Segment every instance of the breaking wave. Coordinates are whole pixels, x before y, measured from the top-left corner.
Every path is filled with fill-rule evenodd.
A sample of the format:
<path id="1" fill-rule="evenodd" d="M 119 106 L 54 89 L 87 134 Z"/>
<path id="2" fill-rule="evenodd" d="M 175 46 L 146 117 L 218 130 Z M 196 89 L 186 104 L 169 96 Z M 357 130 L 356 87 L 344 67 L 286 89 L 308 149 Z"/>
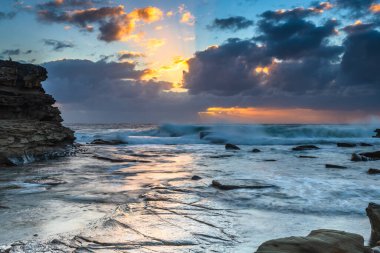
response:
<path id="1" fill-rule="evenodd" d="M 287 145 L 313 143 L 316 144 L 326 144 L 340 142 L 358 142 L 379 143 L 380 140 L 372 138 L 376 127 L 371 125 L 236 125 L 191 125 L 165 124 L 160 126 L 144 125 L 110 125 L 88 128 L 82 125 L 73 127 L 76 131 L 77 142 L 88 143 L 95 139 L 116 140 L 124 141 L 130 144 L 215 144 L 223 144 L 229 142 L 242 145 Z"/>

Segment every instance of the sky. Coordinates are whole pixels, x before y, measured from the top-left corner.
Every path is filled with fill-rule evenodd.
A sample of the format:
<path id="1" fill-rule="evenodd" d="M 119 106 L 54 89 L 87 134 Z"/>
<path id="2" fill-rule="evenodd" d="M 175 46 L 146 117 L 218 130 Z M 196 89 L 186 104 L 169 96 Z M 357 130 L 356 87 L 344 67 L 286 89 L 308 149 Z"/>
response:
<path id="1" fill-rule="evenodd" d="M 47 68 L 49 79 L 42 84 L 46 91 L 54 96 L 66 122 L 73 123 L 106 123 L 223 122 L 256 123 L 344 123 L 368 121 L 380 117 L 380 2 L 375 0 L 332 0 L 325 2 L 301 0 L 67 0 L 0 0 L 0 58 L 41 65 Z"/>

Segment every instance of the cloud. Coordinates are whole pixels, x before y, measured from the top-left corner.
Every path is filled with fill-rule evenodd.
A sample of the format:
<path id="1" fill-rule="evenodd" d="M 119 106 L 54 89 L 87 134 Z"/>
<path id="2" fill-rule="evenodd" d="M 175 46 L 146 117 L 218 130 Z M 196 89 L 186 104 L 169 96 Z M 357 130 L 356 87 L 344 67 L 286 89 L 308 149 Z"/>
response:
<path id="1" fill-rule="evenodd" d="M 5 56 L 11 56 L 26 55 L 30 54 L 34 51 L 30 50 L 23 51 L 20 49 L 5 49 L 7 50 L 3 50 L 0 54 L 0 55 Z"/>
<path id="2" fill-rule="evenodd" d="M 124 6 L 122 5 L 112 7 L 90 8 L 84 9 L 66 10 L 63 8 L 53 8 L 49 5 L 43 4 L 45 5 L 39 5 L 37 13 L 38 18 L 41 22 L 50 23 L 64 23 L 67 25 L 74 25 L 85 31 L 91 32 L 94 31 L 94 25 L 98 26 L 99 30 L 98 39 L 108 42 L 126 40 L 135 30 L 137 22 L 151 23 L 156 22 L 163 17 L 162 11 L 158 8 L 150 6 L 133 10 L 129 13 L 125 12 Z M 73 2 L 78 4 L 78 1 L 73 1 L 70 6 L 74 6 Z M 49 2 L 54 5 L 61 6 L 60 4 L 55 4 L 55 2 Z"/>
<path id="3" fill-rule="evenodd" d="M 369 9 L 372 5 L 376 4 L 376 0 L 335 0 L 334 3 L 338 8 L 348 10 L 348 15 L 354 17 L 359 17 L 367 14 Z"/>
<path id="4" fill-rule="evenodd" d="M 3 20 L 9 19 L 8 20 L 12 19 L 16 16 L 16 12 L 7 12 L 9 13 L 1 12 L 0 10 L 0 21 Z"/>
<path id="5" fill-rule="evenodd" d="M 238 16 L 234 16 L 236 17 L 232 17 L 221 19 L 215 18 L 211 25 L 207 26 L 207 28 L 211 30 L 215 29 L 222 30 L 228 30 L 235 31 L 235 32 L 239 30 L 245 29 L 254 25 L 254 22 L 245 18 L 246 17 Z"/>
<path id="6" fill-rule="evenodd" d="M 75 122 L 161 122 L 177 119 L 194 119 L 199 106 L 189 102 L 185 95 L 166 91 L 171 88 L 171 83 L 150 80 L 146 81 L 140 80 L 147 70 L 137 70 L 135 63 L 125 62 L 120 63 L 114 62 L 106 62 L 102 61 L 94 62 L 86 60 L 62 60 L 60 61 L 48 62 L 42 65 L 47 68 L 49 76 L 48 80 L 43 83 L 44 87 L 48 93 L 54 96 L 62 111 L 66 121 Z"/>
<path id="7" fill-rule="evenodd" d="M 48 46 L 52 47 L 54 51 L 60 51 L 67 48 L 72 48 L 76 46 L 73 43 L 65 41 L 60 41 L 52 39 L 44 39 L 43 41 L 46 46 Z"/>
<path id="8" fill-rule="evenodd" d="M 308 18 L 317 14 L 314 9 L 296 9 L 277 12 L 265 12 L 258 22 L 257 30 L 259 34 L 252 38 L 243 40 L 235 39 L 230 39 L 221 45 L 211 47 L 203 51 L 198 52 L 188 61 L 189 69 L 184 75 L 184 87 L 194 96 L 215 96 L 220 98 L 219 106 L 225 102 L 240 97 L 240 101 L 233 106 L 286 107 L 344 110 L 367 110 L 372 113 L 376 112 L 376 107 L 380 106 L 380 100 L 376 97 L 380 95 L 380 75 L 378 69 L 380 62 L 380 32 L 371 24 L 358 23 L 342 28 L 346 33 L 341 34 L 343 41 L 332 39 L 336 36 L 339 23 L 335 20 L 328 20 L 318 25 Z M 320 7 L 321 11 L 328 7 Z"/>
<path id="9" fill-rule="evenodd" d="M 146 56 L 142 53 L 129 51 L 120 51 L 118 54 L 118 60 L 121 61 L 134 59 Z"/>

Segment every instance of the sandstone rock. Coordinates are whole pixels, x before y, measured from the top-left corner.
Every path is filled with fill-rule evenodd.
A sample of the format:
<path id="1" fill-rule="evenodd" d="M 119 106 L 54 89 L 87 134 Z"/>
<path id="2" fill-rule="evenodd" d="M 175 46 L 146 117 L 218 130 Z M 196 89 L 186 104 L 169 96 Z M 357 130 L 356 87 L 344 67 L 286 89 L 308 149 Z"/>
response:
<path id="1" fill-rule="evenodd" d="M 225 145 L 225 149 L 228 150 L 239 150 L 241 149 L 237 146 L 233 144 L 228 143 L 226 144 Z"/>
<path id="2" fill-rule="evenodd" d="M 344 147 L 349 148 L 356 147 L 356 144 L 352 143 L 337 143 L 337 147 Z"/>
<path id="3" fill-rule="evenodd" d="M 219 189 L 224 190 L 243 189 L 243 188 L 248 189 L 254 189 L 269 188 L 273 188 L 277 187 L 277 186 L 265 183 L 257 180 L 243 179 L 235 179 L 233 180 L 213 180 L 212 182 L 212 186 Z"/>
<path id="4" fill-rule="evenodd" d="M 369 203 L 368 207 L 366 209 L 367 216 L 368 216 L 370 221 L 371 227 L 371 231 L 370 246 L 378 246 L 380 241 L 380 205 L 373 203 Z"/>
<path id="5" fill-rule="evenodd" d="M 376 169 L 370 168 L 367 172 L 368 174 L 372 175 L 376 174 L 380 174 L 380 169 Z"/>
<path id="6" fill-rule="evenodd" d="M 326 164 L 325 167 L 328 168 L 341 169 L 345 169 L 348 167 L 343 166 L 330 164 Z"/>
<path id="7" fill-rule="evenodd" d="M 22 162 L 56 157 L 66 155 L 70 152 L 70 148 L 75 138 L 72 131 L 61 124 L 62 120 L 58 108 L 52 107 L 55 102 L 52 96 L 46 94 L 40 83 L 47 79 L 47 72 L 43 67 L 27 64 L 22 64 L 10 61 L 0 61 L 0 166 L 14 165 Z"/>
<path id="8" fill-rule="evenodd" d="M 316 150 L 320 148 L 314 145 L 300 145 L 302 146 L 298 146 L 291 149 L 294 151 L 299 151 L 312 150 Z"/>
<path id="9" fill-rule="evenodd" d="M 95 139 L 95 140 L 91 142 L 91 144 L 96 145 L 118 145 L 127 144 L 129 143 L 118 140 L 111 140 L 109 141 L 101 139 Z"/>
<path id="10" fill-rule="evenodd" d="M 307 237 L 290 237 L 272 240 L 266 242 L 261 245 L 255 253 L 339 253 L 361 253 L 368 252 L 364 246 L 364 238 L 360 235 L 334 230 L 326 230 L 322 229 L 312 231 Z"/>

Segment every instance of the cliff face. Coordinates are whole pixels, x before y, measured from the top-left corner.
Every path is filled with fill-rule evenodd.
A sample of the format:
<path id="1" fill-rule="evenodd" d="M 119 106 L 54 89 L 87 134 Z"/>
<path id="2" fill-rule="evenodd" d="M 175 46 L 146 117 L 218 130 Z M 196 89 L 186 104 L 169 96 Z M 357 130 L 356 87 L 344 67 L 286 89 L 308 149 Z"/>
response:
<path id="1" fill-rule="evenodd" d="M 17 62 L 7 61 L 0 61 L 0 165 L 9 165 L 21 163 L 25 161 L 63 155 L 68 151 L 67 146 L 73 144 L 74 138 L 73 131 L 61 125 L 62 120 L 59 109 L 52 106 L 55 102 L 54 98 L 46 93 L 42 87 L 41 82 L 47 79 L 47 71 L 42 67 L 29 64 L 22 64 Z"/>

